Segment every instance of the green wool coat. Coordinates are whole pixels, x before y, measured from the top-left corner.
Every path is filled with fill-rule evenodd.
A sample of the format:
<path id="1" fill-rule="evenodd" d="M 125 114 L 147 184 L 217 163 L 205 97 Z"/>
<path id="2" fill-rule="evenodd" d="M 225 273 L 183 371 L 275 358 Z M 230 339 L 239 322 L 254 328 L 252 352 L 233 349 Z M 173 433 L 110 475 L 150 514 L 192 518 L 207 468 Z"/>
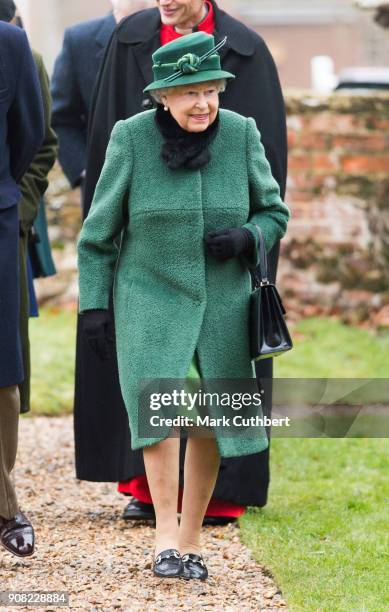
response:
<path id="1" fill-rule="evenodd" d="M 220 110 L 220 128 L 210 147 L 211 159 L 208 165 L 198 170 L 170 170 L 160 158 L 162 137 L 155 123 L 155 109 L 117 123 L 112 132 L 103 169 L 97 185 L 91 209 L 80 234 L 78 249 L 80 311 L 108 308 L 110 291 L 114 283 L 114 306 L 119 377 L 123 398 L 128 412 L 133 450 L 149 446 L 167 437 L 169 430 L 161 431 L 160 437 L 141 437 L 138 427 L 149 415 L 138 408 L 138 385 L 142 380 L 166 378 L 184 380 L 196 350 L 203 379 L 254 379 L 255 369 L 249 353 L 248 321 L 251 280 L 249 269 L 258 266 L 258 236 L 253 224 L 257 223 L 263 231 L 267 250 L 285 234 L 290 211 L 280 198 L 278 184 L 272 176 L 255 122 L 231 111 Z M 204 251 L 204 236 L 210 230 L 246 226 L 255 236 L 256 245 L 251 254 L 221 262 Z M 220 455 L 224 458 L 259 453 L 268 446 L 265 430 L 259 427 L 257 437 L 247 437 L 237 426 L 228 438 L 214 429 Z"/>

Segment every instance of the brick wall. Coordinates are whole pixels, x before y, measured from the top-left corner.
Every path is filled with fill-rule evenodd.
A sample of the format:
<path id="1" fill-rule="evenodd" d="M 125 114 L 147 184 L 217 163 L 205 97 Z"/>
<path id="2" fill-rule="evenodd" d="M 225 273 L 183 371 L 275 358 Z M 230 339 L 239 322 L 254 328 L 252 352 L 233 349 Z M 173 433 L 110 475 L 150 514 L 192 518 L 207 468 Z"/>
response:
<path id="1" fill-rule="evenodd" d="M 293 318 L 315 314 L 335 314 L 350 322 L 364 325 L 389 326 L 389 94 L 383 93 L 369 96 L 337 94 L 326 97 L 290 92 L 286 94 L 289 147 L 289 170 L 287 198 L 292 214 L 287 235 L 282 242 L 282 256 L 279 268 L 278 284 Z"/>

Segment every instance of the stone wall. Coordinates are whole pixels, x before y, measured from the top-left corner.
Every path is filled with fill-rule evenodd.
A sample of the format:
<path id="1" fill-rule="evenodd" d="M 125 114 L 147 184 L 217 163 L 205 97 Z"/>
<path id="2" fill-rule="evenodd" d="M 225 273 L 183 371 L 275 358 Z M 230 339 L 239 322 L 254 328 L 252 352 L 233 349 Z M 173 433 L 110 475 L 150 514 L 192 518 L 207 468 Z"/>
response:
<path id="1" fill-rule="evenodd" d="M 315 97 L 311 93 L 289 92 L 285 95 L 288 115 L 289 155 L 289 174 L 286 200 L 292 211 L 288 232 L 283 240 L 278 277 L 278 286 L 288 310 L 288 320 L 292 321 L 304 316 L 322 314 L 338 316 L 351 323 L 375 327 L 389 325 L 389 94 L 366 96 L 335 94 L 329 97 Z M 59 274 L 54 278 L 37 281 L 40 302 L 67 304 L 75 303 L 77 296 L 75 245 L 80 224 L 79 190 L 70 191 L 65 179 L 56 165 L 48 192 L 50 228 Z"/>
<path id="2" fill-rule="evenodd" d="M 389 94 L 365 95 L 348 95 L 336 93 L 328 97 L 319 97 L 299 92 L 286 94 L 289 147 L 289 170 L 287 202 L 293 212 L 288 233 L 283 241 L 279 283 L 291 310 L 299 316 L 320 313 L 340 315 L 344 320 L 369 325 L 389 325 Z"/>

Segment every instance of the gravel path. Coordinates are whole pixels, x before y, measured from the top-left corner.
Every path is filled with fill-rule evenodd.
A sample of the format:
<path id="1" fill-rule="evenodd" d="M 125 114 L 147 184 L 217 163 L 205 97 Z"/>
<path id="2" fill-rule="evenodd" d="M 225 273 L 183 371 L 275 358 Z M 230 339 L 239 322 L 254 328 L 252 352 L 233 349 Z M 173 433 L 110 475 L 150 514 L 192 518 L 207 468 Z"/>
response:
<path id="1" fill-rule="evenodd" d="M 152 526 L 135 522 L 126 523 L 120 519 L 125 499 L 116 492 L 114 485 L 77 481 L 74 476 L 73 453 L 73 433 L 71 417 L 51 418 L 21 418 L 19 452 L 15 478 L 21 507 L 32 520 L 36 533 L 36 554 L 29 559 L 21 560 L 0 549 L 0 562 L 1 590 L 42 591 L 69 591 L 71 610 L 169 610 L 213 610 L 229 612 L 252 610 L 265 611 L 287 609 L 272 580 L 264 574 L 240 541 L 238 528 L 235 524 L 224 527 L 205 527 L 203 534 L 204 554 L 210 574 L 207 582 L 157 579 L 151 572 L 154 530 Z M 13 610 L 34 609 L 14 606 Z"/>

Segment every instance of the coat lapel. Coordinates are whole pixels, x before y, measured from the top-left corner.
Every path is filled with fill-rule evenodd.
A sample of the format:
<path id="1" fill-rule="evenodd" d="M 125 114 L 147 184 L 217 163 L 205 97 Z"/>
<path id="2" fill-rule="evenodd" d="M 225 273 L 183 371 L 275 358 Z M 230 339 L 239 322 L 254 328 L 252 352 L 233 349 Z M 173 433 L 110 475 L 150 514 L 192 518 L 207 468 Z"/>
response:
<path id="1" fill-rule="evenodd" d="M 160 47 L 160 15 L 159 11 L 156 7 L 155 9 L 149 9 L 139 12 L 123 23 L 123 25 L 118 31 L 118 41 L 125 44 L 131 45 L 137 63 L 145 83 L 146 84 L 150 83 L 153 79 L 152 66 L 152 54 Z"/>
<path id="2" fill-rule="evenodd" d="M 138 44 L 134 46 L 134 53 L 136 60 L 141 72 L 144 79 L 145 85 L 151 83 L 153 79 L 152 64 L 152 54 L 159 48 L 160 44 L 160 35 L 158 30 L 153 34 L 152 38 L 144 42 Z"/>
<path id="3" fill-rule="evenodd" d="M 239 55 L 248 56 L 254 55 L 255 47 L 253 38 L 250 34 L 250 30 L 247 30 L 247 35 L 242 34 L 242 29 L 246 27 L 240 22 L 233 18 L 225 12 L 220 10 L 215 0 L 210 0 L 214 8 L 215 22 L 215 32 L 214 30 L 215 42 L 217 43 L 227 35 L 227 41 L 225 46 L 219 52 L 222 60 L 231 49 Z"/>
<path id="4" fill-rule="evenodd" d="M 96 43 L 101 49 L 105 49 L 109 41 L 111 35 L 116 26 L 116 22 L 114 17 L 112 13 L 109 13 L 103 20 L 102 18 L 102 23 L 101 27 L 97 33 L 95 39 Z"/>
<path id="5" fill-rule="evenodd" d="M 102 58 L 103 54 L 107 46 L 110 39 L 111 35 L 114 30 L 116 26 L 116 22 L 114 18 L 112 13 L 110 13 L 102 20 L 102 24 L 95 37 L 95 57 L 98 63 Z"/>

